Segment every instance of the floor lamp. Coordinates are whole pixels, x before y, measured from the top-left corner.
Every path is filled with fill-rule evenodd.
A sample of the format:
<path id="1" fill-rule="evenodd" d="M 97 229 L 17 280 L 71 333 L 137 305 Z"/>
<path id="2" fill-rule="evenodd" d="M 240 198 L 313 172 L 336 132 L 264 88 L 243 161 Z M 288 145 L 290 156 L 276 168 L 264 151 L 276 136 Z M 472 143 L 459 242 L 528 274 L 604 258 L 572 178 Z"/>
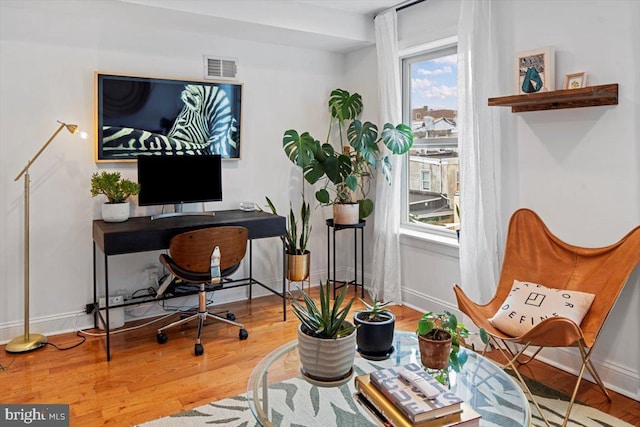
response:
<path id="1" fill-rule="evenodd" d="M 38 349 L 44 346 L 48 339 L 43 334 L 30 334 L 29 329 L 29 224 L 29 220 L 30 180 L 29 169 L 34 162 L 61 131 L 64 127 L 72 134 L 76 134 L 79 130 L 77 125 L 64 123 L 57 121 L 61 124 L 35 155 L 26 165 L 14 180 L 17 181 L 24 175 L 24 335 L 11 340 L 6 346 L 6 352 L 13 353 L 19 353 L 26 352 Z M 87 135 L 82 131 L 79 135 L 84 139 Z"/>

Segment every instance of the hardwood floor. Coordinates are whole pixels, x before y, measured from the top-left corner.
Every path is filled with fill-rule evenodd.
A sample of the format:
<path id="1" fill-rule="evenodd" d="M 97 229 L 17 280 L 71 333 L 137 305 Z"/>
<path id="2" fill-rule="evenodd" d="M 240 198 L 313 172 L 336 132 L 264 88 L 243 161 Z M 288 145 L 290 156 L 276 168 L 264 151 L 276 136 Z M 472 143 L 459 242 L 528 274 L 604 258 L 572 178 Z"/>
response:
<path id="1" fill-rule="evenodd" d="M 251 370 L 263 356 L 276 347 L 295 338 L 298 321 L 289 309 L 286 323 L 282 321 L 281 300 L 273 295 L 248 302 L 240 302 L 226 305 L 246 327 L 250 334 L 247 341 L 239 341 L 237 328 L 220 323 L 208 324 L 203 332 L 204 355 L 200 357 L 193 356 L 195 328 L 192 324 L 168 331 L 169 341 L 164 345 L 157 344 L 155 336 L 158 323 L 122 334 L 112 335 L 112 361 L 107 363 L 104 350 L 104 338 L 88 337 L 85 343 L 71 350 L 60 351 L 50 346 L 32 353 L 20 354 L 9 354 L 0 346 L 0 399 L 1 403 L 70 403 L 71 426 L 98 426 L 102 425 L 127 426 L 154 419 L 205 404 L 209 402 L 246 392 L 246 384 Z M 613 401 L 609 402 L 594 384 L 583 381 L 578 396 L 579 400 L 635 425 L 640 425 L 640 403 L 612 392 Z M 570 396 L 574 376 L 534 360 L 527 369 L 531 377 Z M 421 313 L 406 307 L 394 306 L 393 311 L 397 318 L 395 327 L 401 330 L 414 330 Z M 49 341 L 60 347 L 67 347 L 81 340 L 74 333 L 48 337 Z M 351 311 L 363 307 L 358 300 Z M 494 350 L 491 357 L 499 357 Z"/>

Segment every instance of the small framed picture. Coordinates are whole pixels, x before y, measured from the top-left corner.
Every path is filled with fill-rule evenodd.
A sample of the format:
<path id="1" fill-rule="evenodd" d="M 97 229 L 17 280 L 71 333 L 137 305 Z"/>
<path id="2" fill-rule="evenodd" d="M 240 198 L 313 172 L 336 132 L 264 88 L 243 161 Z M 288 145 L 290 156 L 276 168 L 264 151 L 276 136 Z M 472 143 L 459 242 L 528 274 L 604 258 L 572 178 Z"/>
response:
<path id="1" fill-rule="evenodd" d="M 554 51 L 552 47 L 545 47 L 529 51 L 522 52 L 517 55 L 517 90 L 518 94 L 528 94 L 555 90 L 555 76 Z"/>
<path id="2" fill-rule="evenodd" d="M 586 72 L 580 72 L 578 73 L 568 74 L 565 76 L 564 89 L 573 89 L 582 88 L 586 87 Z"/>

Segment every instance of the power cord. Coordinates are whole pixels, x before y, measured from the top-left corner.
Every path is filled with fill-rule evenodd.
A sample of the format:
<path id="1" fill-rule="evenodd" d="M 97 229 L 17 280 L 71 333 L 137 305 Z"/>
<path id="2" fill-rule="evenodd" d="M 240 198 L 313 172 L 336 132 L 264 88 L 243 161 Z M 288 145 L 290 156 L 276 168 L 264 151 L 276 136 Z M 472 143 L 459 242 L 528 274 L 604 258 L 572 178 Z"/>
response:
<path id="1" fill-rule="evenodd" d="M 50 342 L 47 342 L 46 345 L 49 345 L 60 351 L 63 351 L 70 350 L 79 346 L 85 342 L 86 341 L 86 337 L 85 336 L 81 336 L 79 332 L 77 330 L 76 335 L 81 338 L 81 341 L 68 347 L 60 347 Z"/>
<path id="2" fill-rule="evenodd" d="M 116 331 L 110 331 L 110 335 L 127 332 L 145 327 L 147 326 L 165 319 L 173 315 L 173 312 L 166 315 L 143 324 L 127 328 L 115 330 Z M 74 327 L 78 333 L 88 336 L 98 337 L 102 337 L 106 336 L 106 333 L 93 333 L 78 329 L 76 323 L 76 318 L 74 318 Z"/>

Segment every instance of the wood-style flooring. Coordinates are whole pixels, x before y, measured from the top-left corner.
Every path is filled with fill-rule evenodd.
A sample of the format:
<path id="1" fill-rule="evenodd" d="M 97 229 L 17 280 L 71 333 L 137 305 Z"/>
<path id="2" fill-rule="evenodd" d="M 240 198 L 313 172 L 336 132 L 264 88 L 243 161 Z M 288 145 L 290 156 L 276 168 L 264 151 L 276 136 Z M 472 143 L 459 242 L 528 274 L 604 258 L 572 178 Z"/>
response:
<path id="1" fill-rule="evenodd" d="M 203 337 L 204 356 L 194 357 L 195 323 L 166 331 L 170 341 L 163 345 L 156 343 L 157 323 L 111 337 L 112 361 L 106 362 L 104 338 L 89 337 L 85 343 L 71 350 L 61 351 L 49 346 L 31 353 L 9 354 L 0 345 L 0 403 L 70 403 L 71 426 L 129 426 L 189 409 L 217 400 L 246 392 L 246 384 L 251 371 L 261 358 L 278 346 L 296 338 L 297 320 L 289 308 L 286 322 L 282 322 L 282 302 L 276 295 L 221 306 L 230 309 L 249 332 L 249 339 L 239 341 L 237 328 L 221 323 L 211 323 L 205 326 Z M 640 403 L 611 391 L 613 402 L 608 402 L 596 385 L 583 381 L 578 396 L 579 400 L 634 425 L 640 425 Z M 531 377 L 566 394 L 571 395 L 574 376 L 534 360 L 524 371 Z M 394 306 L 393 311 L 397 318 L 396 329 L 414 331 L 421 313 L 406 307 Z M 74 333 L 48 337 L 50 342 L 64 348 L 80 340 Z M 352 311 L 363 307 L 357 300 Z M 494 350 L 491 357 L 500 357 Z"/>

